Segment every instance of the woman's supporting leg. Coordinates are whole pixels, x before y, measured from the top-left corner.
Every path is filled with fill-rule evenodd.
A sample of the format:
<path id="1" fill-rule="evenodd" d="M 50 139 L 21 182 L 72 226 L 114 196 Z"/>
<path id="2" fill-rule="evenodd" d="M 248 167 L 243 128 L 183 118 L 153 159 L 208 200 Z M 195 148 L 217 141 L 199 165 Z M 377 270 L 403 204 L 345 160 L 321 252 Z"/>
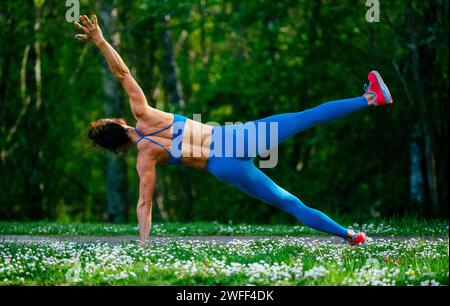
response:
<path id="1" fill-rule="evenodd" d="M 307 206 L 299 199 L 274 183 L 271 179 L 254 165 L 253 160 L 248 160 L 229 158 L 213 158 L 208 168 L 209 171 L 221 180 L 237 188 L 251 196 L 280 208 L 289 213 L 306 225 L 314 229 L 344 238 L 348 237 L 348 230 L 331 219 L 323 213 Z"/>
<path id="2" fill-rule="evenodd" d="M 272 147 L 279 144 L 294 135 L 302 131 L 318 124 L 327 122 L 341 118 L 354 112 L 365 108 L 369 106 L 366 98 L 363 95 L 362 97 L 340 100 L 324 103 L 311 109 L 295 113 L 288 113 L 276 115 L 251 122 L 256 123 L 269 123 L 274 122 L 278 124 L 278 140 L 275 142 L 270 142 L 271 146 Z M 265 126 L 266 135 L 266 139 L 270 139 L 270 130 L 268 125 Z M 261 126 L 257 125 L 257 129 Z"/>

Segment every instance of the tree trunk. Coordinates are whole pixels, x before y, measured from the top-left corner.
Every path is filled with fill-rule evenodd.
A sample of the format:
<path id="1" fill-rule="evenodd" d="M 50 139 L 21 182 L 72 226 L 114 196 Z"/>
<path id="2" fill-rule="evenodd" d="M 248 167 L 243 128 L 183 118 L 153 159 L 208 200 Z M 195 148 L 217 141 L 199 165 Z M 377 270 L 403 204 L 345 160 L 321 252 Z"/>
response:
<path id="1" fill-rule="evenodd" d="M 107 203 L 108 221 L 115 223 L 122 223 L 127 222 L 128 218 L 127 180 L 127 169 L 126 160 L 108 152 L 106 169 L 107 175 Z M 122 96 L 122 91 L 119 84 L 110 71 L 106 61 L 102 61 L 102 76 L 105 99 L 104 106 L 105 117 L 122 117 L 124 113 L 124 108 Z M 102 1 L 100 7 L 101 22 L 103 23 L 103 30 L 105 35 L 109 40 L 112 46 L 119 52 L 120 42 L 120 36 L 117 25 L 117 9 L 112 8 L 109 1 Z"/>
<path id="2" fill-rule="evenodd" d="M 422 77 L 423 73 L 421 63 L 421 57 L 419 53 L 419 39 L 417 36 L 415 14 L 410 0 L 407 2 L 406 21 L 409 30 L 410 50 L 410 65 L 412 72 L 412 80 L 415 93 L 415 103 L 418 107 L 418 112 L 419 136 L 423 144 L 422 149 L 425 165 L 425 170 L 426 184 L 425 189 L 427 192 L 427 200 L 430 204 L 430 213 L 435 216 L 439 214 L 439 205 L 437 193 L 437 186 L 435 160 L 433 149 L 432 137 L 431 137 L 428 120 L 428 114 L 426 104 L 428 99 L 425 93 L 425 81 Z M 422 51 L 422 57 L 432 58 L 429 53 L 433 51 L 426 49 L 424 55 Z M 425 9 L 425 13 L 430 14 Z"/>
<path id="3" fill-rule="evenodd" d="M 424 205 L 424 197 L 425 183 L 423 167 L 423 157 L 420 140 L 421 140 L 420 125 L 415 122 L 412 132 L 410 144 L 410 194 L 412 202 L 419 204 L 422 208 Z"/>
<path id="4" fill-rule="evenodd" d="M 185 106 L 185 102 L 183 98 L 181 84 L 178 79 L 177 72 L 177 68 L 174 55 L 172 39 L 170 29 L 170 17 L 171 16 L 167 15 L 163 17 L 162 25 L 163 23 L 163 41 L 166 59 L 167 79 L 165 83 L 168 95 L 169 103 L 170 103 L 177 108 Z"/>
<path id="5" fill-rule="evenodd" d="M 432 150 L 432 142 L 430 133 L 427 125 L 422 122 L 423 127 L 424 149 L 424 155 L 426 163 L 427 184 L 428 186 L 429 197 L 431 208 L 431 212 L 433 216 L 438 216 L 440 210 L 438 198 L 437 184 L 436 171 L 436 166 L 434 154 Z"/>
<path id="6" fill-rule="evenodd" d="M 30 6 L 33 10 L 32 17 L 34 22 L 32 24 L 33 28 L 31 32 L 32 34 L 30 50 L 28 56 L 28 61 L 25 60 L 22 73 L 22 97 L 24 100 L 24 104 L 29 104 L 29 112 L 26 117 L 25 127 L 27 131 L 26 137 L 28 145 L 29 161 L 32 168 L 26 180 L 28 212 L 28 217 L 33 220 L 37 220 L 42 218 L 44 213 L 43 204 L 43 192 L 45 187 L 45 181 L 43 167 L 45 159 L 41 143 L 42 139 L 45 139 L 44 135 L 45 123 L 45 116 L 43 116 L 43 111 L 41 93 L 41 71 L 40 44 L 38 36 L 40 28 L 40 16 L 41 6 L 37 6 L 31 1 Z"/>

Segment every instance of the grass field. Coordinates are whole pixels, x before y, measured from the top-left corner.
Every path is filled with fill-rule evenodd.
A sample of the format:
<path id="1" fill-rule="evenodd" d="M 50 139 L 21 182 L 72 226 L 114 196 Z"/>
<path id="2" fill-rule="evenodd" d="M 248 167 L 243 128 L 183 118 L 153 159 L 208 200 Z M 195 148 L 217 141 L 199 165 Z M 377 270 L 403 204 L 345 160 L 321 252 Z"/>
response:
<path id="1" fill-rule="evenodd" d="M 416 221 L 396 220 L 382 223 L 368 222 L 365 227 L 370 236 L 417 236 L 403 241 L 376 240 L 360 247 L 353 247 L 329 241 L 312 241 L 300 237 L 319 234 L 301 226 L 273 225 L 228 225 L 216 223 L 155 224 L 151 235 L 160 236 L 218 235 L 237 236 L 298 236 L 278 240 L 269 238 L 261 240 L 234 240 L 226 244 L 208 241 L 176 241 L 164 243 L 151 242 L 143 248 L 134 242 L 112 244 L 96 242 L 79 243 L 71 242 L 24 243 L 16 242 L 0 242 L 0 285 L 448 285 L 449 281 L 449 254 L 448 223 L 444 221 Z M 54 236 L 99 235 L 112 236 L 137 234 L 136 225 L 76 224 L 60 224 L 44 222 L 34 223 L 20 223 L 0 222 L 0 235 L 39 235 Z M 417 237 L 435 237 L 426 240 Z"/>
<path id="2" fill-rule="evenodd" d="M 322 233 L 301 225 L 259 225 L 237 224 L 226 224 L 215 222 L 194 222 L 192 223 L 154 223 L 151 230 L 151 235 L 159 237 L 170 236 L 210 236 L 214 235 L 225 236 L 293 236 L 327 235 Z M 59 235 L 75 236 L 73 235 L 106 236 L 137 235 L 138 229 L 136 224 L 125 224 L 121 225 L 109 224 L 102 224 L 76 223 L 66 224 L 50 222 L 0 222 L 0 235 L 48 235 L 50 236 Z M 362 229 L 370 236 L 416 236 L 420 237 L 425 236 L 448 236 L 448 221 L 444 220 L 418 220 L 414 218 L 404 218 L 402 219 L 393 219 L 386 221 L 370 221 L 359 224 L 350 224 L 356 229 Z"/>
<path id="3" fill-rule="evenodd" d="M 307 243 L 298 238 L 282 241 L 269 240 L 259 241 L 236 241 L 225 245 L 208 242 L 176 242 L 160 244 L 152 243 L 143 248 L 135 243 L 119 244 L 85 243 L 67 243 L 36 244 L 4 243 L 0 244 L 0 285 L 7 285 L 188 285 L 448 285 L 449 271 L 448 240 L 440 239 L 428 243 L 414 239 L 402 242 L 386 242 L 355 248 L 329 242 Z"/>

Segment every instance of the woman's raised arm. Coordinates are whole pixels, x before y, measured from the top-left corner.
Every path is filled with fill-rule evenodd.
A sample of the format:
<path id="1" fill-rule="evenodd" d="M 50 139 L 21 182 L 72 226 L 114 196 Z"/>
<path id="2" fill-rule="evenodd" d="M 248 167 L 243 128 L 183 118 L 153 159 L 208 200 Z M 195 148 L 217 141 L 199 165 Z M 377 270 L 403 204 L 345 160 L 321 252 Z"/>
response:
<path id="1" fill-rule="evenodd" d="M 79 34 L 75 35 L 76 39 L 91 41 L 97 46 L 104 56 L 107 61 L 111 71 L 118 81 L 120 81 L 129 96 L 131 109 L 136 118 L 141 117 L 145 114 L 149 107 L 148 103 L 142 90 L 131 74 L 129 69 L 120 56 L 108 42 L 104 39 L 95 14 L 93 17 L 93 23 L 85 14 L 79 17 L 83 24 L 82 26 L 79 22 L 75 22 L 76 27 L 83 31 L 86 34 Z"/>

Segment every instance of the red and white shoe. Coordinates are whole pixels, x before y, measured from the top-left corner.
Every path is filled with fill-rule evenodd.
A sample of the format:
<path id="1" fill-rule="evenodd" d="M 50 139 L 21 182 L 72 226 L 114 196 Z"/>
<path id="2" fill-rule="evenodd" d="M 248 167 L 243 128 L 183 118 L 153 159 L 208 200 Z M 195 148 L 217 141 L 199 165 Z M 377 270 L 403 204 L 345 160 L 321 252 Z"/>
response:
<path id="1" fill-rule="evenodd" d="M 364 87 L 365 91 L 365 95 L 368 94 L 374 94 L 375 97 L 374 102 L 374 106 L 379 106 L 393 103 L 393 99 L 387 86 L 384 82 L 381 76 L 378 72 L 374 70 L 369 73 L 368 78 L 370 84 Z"/>
<path id="2" fill-rule="evenodd" d="M 355 233 L 353 236 L 348 238 L 348 241 L 349 245 L 354 246 L 361 245 L 365 243 L 366 239 L 366 235 L 362 232 L 357 232 L 359 233 Z"/>

